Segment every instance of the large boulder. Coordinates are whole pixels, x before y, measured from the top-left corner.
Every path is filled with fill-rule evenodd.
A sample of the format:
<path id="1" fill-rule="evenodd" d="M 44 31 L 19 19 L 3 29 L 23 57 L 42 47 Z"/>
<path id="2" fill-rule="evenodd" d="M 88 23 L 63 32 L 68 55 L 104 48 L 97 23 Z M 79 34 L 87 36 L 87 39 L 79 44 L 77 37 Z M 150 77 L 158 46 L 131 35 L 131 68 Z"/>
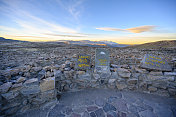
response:
<path id="1" fill-rule="evenodd" d="M 0 86 L 0 93 L 5 93 L 9 90 L 12 85 L 12 82 L 8 82 L 3 84 Z"/>
<path id="2" fill-rule="evenodd" d="M 42 92 L 55 89 L 55 77 L 50 77 L 41 81 L 40 86 L 41 92 Z"/>
<path id="3" fill-rule="evenodd" d="M 126 69 L 122 68 L 118 68 L 117 71 L 119 75 L 120 76 L 124 78 L 129 78 L 131 75 L 130 71 Z"/>

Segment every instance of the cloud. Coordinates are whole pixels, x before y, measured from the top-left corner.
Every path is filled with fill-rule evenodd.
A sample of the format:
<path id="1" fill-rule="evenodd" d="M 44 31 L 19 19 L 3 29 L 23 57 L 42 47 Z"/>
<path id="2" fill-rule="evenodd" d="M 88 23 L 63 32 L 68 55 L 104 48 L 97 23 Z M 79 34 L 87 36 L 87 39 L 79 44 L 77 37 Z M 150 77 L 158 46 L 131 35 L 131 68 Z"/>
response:
<path id="1" fill-rule="evenodd" d="M 32 4 L 29 3 L 31 2 L 20 1 L 12 2 L 11 0 L 7 0 L 3 1 L 2 0 L 3 4 L 0 4 L 0 8 L 1 14 L 2 14 L 6 15 L 9 19 L 8 18 L 8 22 L 13 22 L 14 25 L 0 25 L 0 34 L 2 35 L 6 35 L 11 34 L 11 38 L 13 34 L 14 37 L 35 38 L 50 38 L 47 36 L 54 37 L 52 36 L 64 37 L 84 37 L 84 35 L 80 35 L 77 29 L 77 27 L 73 28 L 68 27 L 60 24 L 61 23 L 56 23 L 45 19 L 37 16 L 33 13 L 29 11 L 26 10 L 28 9 L 22 9 L 25 7 L 21 6 L 23 2 L 24 2 L 26 6 L 29 5 L 30 5 L 30 7 L 35 6 Z M 78 5 L 74 6 L 73 6 L 72 10 L 75 12 L 73 9 Z M 40 10 L 35 9 L 35 11 L 40 12 Z M 44 35 L 44 33 L 47 34 L 49 35 Z M 36 7 L 32 8 L 34 9 Z M 52 39 L 51 37 L 50 39 Z"/>
<path id="2" fill-rule="evenodd" d="M 157 26 L 140 26 L 138 27 L 130 28 L 126 29 L 124 29 L 133 33 L 138 33 L 151 31 Z"/>
<path id="3" fill-rule="evenodd" d="M 77 21 L 78 21 L 80 16 L 81 16 L 81 12 L 83 11 L 83 7 L 82 2 L 83 4 L 84 0 L 74 0 L 68 1 L 60 0 L 56 0 L 59 5 L 60 6 L 66 10 L 72 17 L 73 15 L 73 18 Z"/>
<path id="4" fill-rule="evenodd" d="M 104 27 L 100 28 L 95 28 L 97 29 L 107 31 L 124 31 L 126 30 L 116 28 Z"/>
<path id="5" fill-rule="evenodd" d="M 84 35 L 67 35 L 57 34 L 45 33 L 43 34 L 46 35 L 53 36 L 66 37 L 87 37 Z"/>
<path id="6" fill-rule="evenodd" d="M 139 33 L 151 31 L 157 26 L 147 25 L 146 26 L 142 26 L 131 28 L 126 29 L 122 29 L 107 27 L 105 27 L 95 28 L 99 30 L 110 31 L 123 31 L 135 33 Z"/>

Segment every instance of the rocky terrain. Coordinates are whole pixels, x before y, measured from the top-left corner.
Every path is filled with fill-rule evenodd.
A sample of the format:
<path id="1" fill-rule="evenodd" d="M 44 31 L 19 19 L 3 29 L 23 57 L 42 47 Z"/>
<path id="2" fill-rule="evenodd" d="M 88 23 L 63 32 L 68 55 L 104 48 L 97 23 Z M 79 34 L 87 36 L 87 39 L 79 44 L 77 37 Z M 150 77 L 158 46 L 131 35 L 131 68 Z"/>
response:
<path id="1" fill-rule="evenodd" d="M 95 58 L 95 51 L 97 47 L 82 46 L 69 44 L 62 42 L 22 42 L 18 41 L 13 42 L 1 42 L 0 45 L 0 107 L 1 111 L 0 115 L 11 115 L 17 112 L 22 113 L 31 108 L 37 108 L 44 104 L 53 100 L 57 96 L 59 100 L 61 92 L 70 91 L 78 91 L 83 89 L 92 88 L 102 88 L 104 89 L 109 88 L 111 89 L 139 91 L 169 97 L 176 97 L 176 51 L 172 48 L 141 48 L 136 47 L 116 48 L 102 47 L 109 50 L 110 56 L 110 74 L 99 74 L 92 72 L 95 66 L 94 62 Z M 170 66 L 172 66 L 172 71 L 169 72 L 144 69 L 140 68 L 140 63 L 145 54 L 148 53 L 162 57 L 167 60 Z M 91 55 L 91 69 L 86 71 L 87 70 L 79 70 L 75 69 L 75 64 L 77 60 L 77 56 L 81 54 Z M 174 46 L 176 47 L 175 43 Z"/>

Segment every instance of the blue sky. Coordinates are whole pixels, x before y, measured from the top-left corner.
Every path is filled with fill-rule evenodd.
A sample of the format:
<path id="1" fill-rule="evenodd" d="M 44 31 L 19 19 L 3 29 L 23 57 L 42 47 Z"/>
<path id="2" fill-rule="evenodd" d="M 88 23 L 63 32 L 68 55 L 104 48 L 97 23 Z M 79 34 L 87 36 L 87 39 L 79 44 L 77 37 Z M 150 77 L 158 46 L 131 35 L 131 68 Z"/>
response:
<path id="1" fill-rule="evenodd" d="M 176 40 L 176 0 L 0 0 L 0 36 L 7 38 L 32 41 L 43 41 L 66 40 L 92 40 L 96 41 L 103 40 L 113 41 L 118 43 L 127 44 L 138 44 L 147 42 L 151 42 L 163 40 Z"/>

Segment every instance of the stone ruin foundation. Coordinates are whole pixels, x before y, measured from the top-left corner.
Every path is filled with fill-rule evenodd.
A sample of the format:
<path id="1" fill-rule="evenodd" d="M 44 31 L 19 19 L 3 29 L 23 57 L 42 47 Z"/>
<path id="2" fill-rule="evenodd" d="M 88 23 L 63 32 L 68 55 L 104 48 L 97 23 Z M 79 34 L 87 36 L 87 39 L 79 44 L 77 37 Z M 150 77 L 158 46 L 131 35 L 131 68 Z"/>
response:
<path id="1" fill-rule="evenodd" d="M 75 58 L 68 61 L 61 65 L 49 66 L 44 67 L 44 68 L 28 66 L 17 68 L 8 72 L 13 76 L 21 71 L 40 71 L 38 74 L 41 76 L 38 78 L 27 79 L 26 77 L 19 77 L 15 83 L 11 82 L 7 82 L 1 85 L 0 86 L 0 115 L 11 115 L 17 113 L 22 113 L 30 109 L 39 108 L 45 105 L 49 102 L 59 99 L 63 91 L 64 92 L 72 92 L 86 89 L 90 88 L 111 89 L 136 91 L 158 95 L 163 96 L 172 97 L 176 97 L 176 71 L 161 71 L 144 69 L 139 66 L 141 65 L 128 65 L 126 64 L 122 65 L 110 64 L 110 70 L 108 73 L 104 72 L 100 73 L 94 70 L 95 66 L 90 66 L 90 69 L 86 69 L 82 70 L 75 68 Z M 9 75 L 4 73 L 7 77 Z"/>

